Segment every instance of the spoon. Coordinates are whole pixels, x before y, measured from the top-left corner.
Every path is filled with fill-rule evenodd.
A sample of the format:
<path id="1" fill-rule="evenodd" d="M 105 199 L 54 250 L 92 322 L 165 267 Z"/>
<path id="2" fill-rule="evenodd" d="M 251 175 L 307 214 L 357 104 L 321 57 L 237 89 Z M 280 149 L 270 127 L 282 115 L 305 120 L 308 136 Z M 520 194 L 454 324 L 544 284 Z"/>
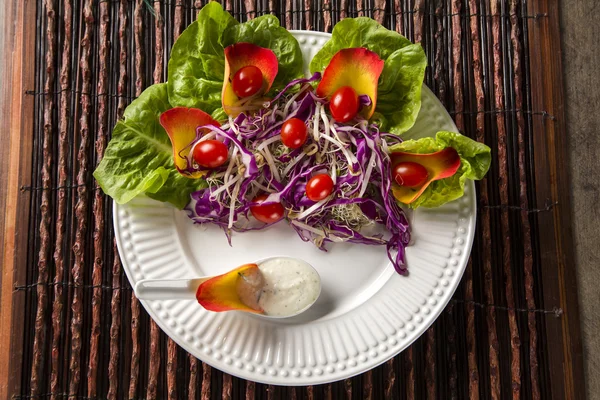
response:
<path id="1" fill-rule="evenodd" d="M 311 265 L 302 260 L 289 257 L 272 257 L 241 266 L 221 275 L 186 279 L 144 279 L 137 282 L 134 288 L 135 295 L 142 300 L 187 300 L 196 299 L 205 309 L 218 312 L 236 310 L 258 314 L 273 318 L 285 318 L 297 315 L 305 311 L 313 305 L 319 296 L 321 288 L 321 281 L 318 273 Z"/>

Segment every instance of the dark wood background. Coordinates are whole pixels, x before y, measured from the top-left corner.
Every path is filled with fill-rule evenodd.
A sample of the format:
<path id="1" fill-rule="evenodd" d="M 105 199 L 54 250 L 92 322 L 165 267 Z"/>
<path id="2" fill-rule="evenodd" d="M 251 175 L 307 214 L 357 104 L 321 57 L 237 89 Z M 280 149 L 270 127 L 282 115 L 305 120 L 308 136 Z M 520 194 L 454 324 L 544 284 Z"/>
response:
<path id="1" fill-rule="evenodd" d="M 0 398 L 160 398 L 381 398 L 584 399 L 580 333 L 569 215 L 568 178 L 565 166 L 565 129 L 558 5 L 552 0 L 429 0 L 223 1 L 224 6 L 241 20 L 273 12 L 287 28 L 329 31 L 340 18 L 367 15 L 423 44 L 430 62 L 425 81 L 447 107 L 462 132 L 493 147 L 494 162 L 487 179 L 478 184 L 479 213 L 478 232 L 469 266 L 459 290 L 437 322 L 405 352 L 372 371 L 341 382 L 313 387 L 285 388 L 252 383 L 224 374 L 188 355 L 158 329 L 137 302 L 115 256 L 111 219 L 111 202 L 96 187 L 90 174 L 103 153 L 112 128 L 126 105 L 148 85 L 166 80 L 166 64 L 173 40 L 194 18 L 203 1 L 179 0 L 7 0 L 2 6 L 0 126 L 3 140 L 0 150 L 0 227 L 3 231 L 0 318 Z"/>

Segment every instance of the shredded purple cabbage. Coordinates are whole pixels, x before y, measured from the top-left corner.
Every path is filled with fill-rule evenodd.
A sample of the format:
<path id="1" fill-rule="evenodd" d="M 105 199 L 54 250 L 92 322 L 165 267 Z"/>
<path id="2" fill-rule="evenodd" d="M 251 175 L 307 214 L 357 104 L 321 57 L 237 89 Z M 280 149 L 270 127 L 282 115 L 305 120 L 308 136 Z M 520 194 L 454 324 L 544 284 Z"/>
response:
<path id="1" fill-rule="evenodd" d="M 191 147 L 208 138 L 219 140 L 229 146 L 229 161 L 206 175 L 207 187 L 192 194 L 187 210 L 191 219 L 198 224 L 211 223 L 223 228 L 231 244 L 231 233 L 263 229 L 269 226 L 251 217 L 250 208 L 259 203 L 253 202 L 257 195 L 268 194 L 267 199 L 260 204 L 281 203 L 286 211 L 285 219 L 304 241 L 310 241 L 325 252 L 327 243 L 346 242 L 369 245 L 385 246 L 388 256 L 398 273 L 406 274 L 405 249 L 410 240 L 410 229 L 406 215 L 390 194 L 392 182 L 390 160 L 386 146 L 402 141 L 397 136 L 380 132 L 377 126 L 365 120 L 357 120 L 353 125 L 339 124 L 326 113 L 327 101 L 314 95 L 310 83 L 321 78 L 319 73 L 310 78 L 295 80 L 254 115 L 241 114 L 220 127 L 208 126 L 199 127 L 196 139 L 191 143 Z M 293 150 L 283 146 L 280 137 L 282 124 L 289 118 L 298 118 L 306 122 L 308 139 L 302 148 Z M 305 194 L 306 182 L 317 173 L 327 173 L 335 181 L 333 193 L 327 198 L 318 202 L 308 199 Z M 371 99 L 360 95 L 360 103 L 364 106 L 371 105 Z M 202 169 L 190 159 L 188 170 L 195 171 Z M 287 93 L 290 88 L 297 85 L 301 88 L 295 93 Z"/>
<path id="2" fill-rule="evenodd" d="M 366 107 L 370 106 L 372 103 L 370 96 L 366 95 L 361 95 L 358 97 L 359 101 L 359 105 Z"/>

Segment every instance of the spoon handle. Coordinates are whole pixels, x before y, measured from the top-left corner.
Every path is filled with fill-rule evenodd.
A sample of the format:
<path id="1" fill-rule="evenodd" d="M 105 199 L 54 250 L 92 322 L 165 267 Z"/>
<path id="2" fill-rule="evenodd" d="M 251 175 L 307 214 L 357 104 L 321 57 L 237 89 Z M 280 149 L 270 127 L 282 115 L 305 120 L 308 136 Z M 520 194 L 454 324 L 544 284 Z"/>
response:
<path id="1" fill-rule="evenodd" d="M 209 278 L 197 278 L 195 279 L 174 279 L 170 280 L 158 279 L 144 279 L 137 282 L 134 289 L 136 297 L 141 300 L 194 300 L 198 286 Z"/>

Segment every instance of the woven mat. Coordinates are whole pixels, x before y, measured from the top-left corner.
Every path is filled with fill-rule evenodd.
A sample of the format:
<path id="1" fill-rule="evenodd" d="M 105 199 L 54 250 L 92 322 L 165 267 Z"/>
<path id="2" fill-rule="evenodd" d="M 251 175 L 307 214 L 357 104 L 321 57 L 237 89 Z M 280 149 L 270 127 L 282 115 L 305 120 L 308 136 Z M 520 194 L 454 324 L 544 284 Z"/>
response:
<path id="1" fill-rule="evenodd" d="M 118 259 L 113 238 L 111 202 L 95 185 L 91 173 L 104 152 L 112 128 L 126 106 L 150 84 L 166 80 L 166 66 L 173 41 L 194 18 L 204 1 L 178 0 L 37 0 L 36 42 L 35 55 L 35 86 L 25 93 L 35 99 L 31 184 L 20 188 L 30 194 L 27 273 L 14 289 L 24 294 L 23 344 L 15 399 L 41 398 L 112 399 L 120 398 L 150 399 L 309 398 L 382 399 L 549 398 L 555 365 L 548 352 L 547 320 L 565 317 L 559 303 L 543 305 L 539 215 L 551 215 L 557 203 L 536 197 L 535 182 L 545 171 L 534 170 L 534 139 L 545 132 L 539 129 L 556 117 L 532 106 L 530 84 L 538 72 L 530 70 L 529 56 L 537 48 L 528 42 L 528 28 L 549 18 L 547 13 L 532 13 L 525 1 L 441 0 L 346 0 L 224 1 L 224 5 L 239 21 L 274 12 L 288 29 L 328 30 L 343 17 L 368 16 L 422 44 L 430 60 L 425 81 L 451 113 L 462 133 L 492 146 L 494 162 L 487 179 L 477 185 L 479 214 L 475 244 L 462 284 L 434 325 L 406 351 L 370 372 L 334 384 L 294 388 L 270 386 L 245 381 L 211 368 L 182 350 L 151 321 L 134 296 Z"/>

